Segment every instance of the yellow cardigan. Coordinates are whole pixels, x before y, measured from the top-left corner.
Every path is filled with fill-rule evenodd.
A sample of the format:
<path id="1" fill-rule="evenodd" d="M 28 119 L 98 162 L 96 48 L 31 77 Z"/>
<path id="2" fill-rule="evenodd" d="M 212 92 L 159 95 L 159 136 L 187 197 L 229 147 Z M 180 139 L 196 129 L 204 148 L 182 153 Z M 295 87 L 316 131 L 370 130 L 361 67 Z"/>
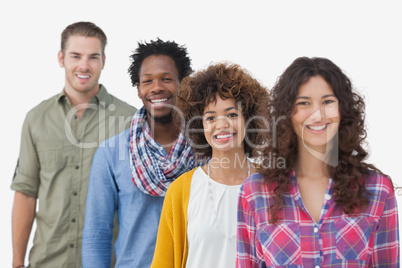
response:
<path id="1" fill-rule="evenodd" d="M 187 257 L 187 211 L 190 193 L 191 181 L 195 169 L 194 169 L 178 177 L 169 187 L 165 197 L 159 225 L 156 246 L 153 260 L 151 268 L 185 268 Z"/>

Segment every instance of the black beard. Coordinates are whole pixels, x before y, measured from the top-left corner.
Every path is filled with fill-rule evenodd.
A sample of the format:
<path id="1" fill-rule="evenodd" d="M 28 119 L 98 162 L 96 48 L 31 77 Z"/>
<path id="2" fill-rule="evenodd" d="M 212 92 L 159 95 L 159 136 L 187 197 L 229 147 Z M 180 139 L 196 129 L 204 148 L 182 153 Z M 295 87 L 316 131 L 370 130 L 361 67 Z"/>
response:
<path id="1" fill-rule="evenodd" d="M 165 125 L 173 123 L 173 111 L 170 111 L 167 115 L 160 117 L 153 117 L 151 113 L 147 111 L 147 114 L 152 118 L 155 123 L 161 125 Z"/>

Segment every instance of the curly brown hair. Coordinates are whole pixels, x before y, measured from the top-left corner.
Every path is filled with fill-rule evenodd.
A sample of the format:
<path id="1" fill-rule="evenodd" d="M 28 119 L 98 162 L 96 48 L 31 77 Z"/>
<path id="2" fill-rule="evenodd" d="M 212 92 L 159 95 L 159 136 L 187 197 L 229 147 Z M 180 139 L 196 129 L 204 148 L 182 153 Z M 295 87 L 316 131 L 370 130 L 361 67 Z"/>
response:
<path id="1" fill-rule="evenodd" d="M 338 164 L 334 167 L 328 165 L 328 170 L 334 182 L 334 190 L 336 204 L 342 206 L 345 213 L 349 214 L 353 212 L 355 208 L 362 208 L 368 204 L 367 192 L 365 186 L 365 182 L 371 169 L 382 173 L 375 166 L 364 162 L 368 155 L 367 151 L 363 148 L 366 137 L 365 121 L 365 104 L 363 98 L 356 93 L 349 78 L 344 74 L 340 68 L 331 61 L 325 58 L 314 58 L 300 57 L 293 62 L 278 79 L 272 91 L 272 99 L 270 103 L 271 116 L 276 119 L 275 132 L 268 133 L 268 139 L 275 142 L 272 146 L 268 146 L 263 152 L 263 156 L 272 155 L 283 157 L 286 162 L 286 167 L 279 167 L 262 164 L 260 172 L 264 175 L 265 181 L 269 183 L 275 202 L 270 208 L 270 222 L 274 223 L 279 220 L 278 216 L 284 205 L 283 194 L 288 191 L 290 181 L 289 177 L 295 165 L 298 152 L 297 137 L 292 125 L 291 119 L 295 109 L 294 105 L 300 86 L 307 82 L 312 76 L 321 76 L 331 87 L 339 101 L 340 119 L 338 134 Z"/>
<path id="2" fill-rule="evenodd" d="M 240 109 L 245 119 L 246 125 L 246 133 L 244 145 L 246 155 L 251 156 L 256 155 L 258 148 L 262 148 L 266 142 L 260 130 L 270 126 L 267 124 L 269 95 L 267 88 L 262 85 L 245 70 L 238 65 L 234 64 L 218 63 L 183 79 L 178 95 L 176 104 L 181 114 L 181 118 L 185 126 L 183 130 L 186 139 L 192 144 L 194 152 L 198 158 L 204 159 L 212 156 L 212 149 L 207 142 L 204 133 L 202 119 L 205 107 L 212 102 L 216 102 L 217 95 L 223 99 L 234 98 L 236 103 L 240 104 Z"/>

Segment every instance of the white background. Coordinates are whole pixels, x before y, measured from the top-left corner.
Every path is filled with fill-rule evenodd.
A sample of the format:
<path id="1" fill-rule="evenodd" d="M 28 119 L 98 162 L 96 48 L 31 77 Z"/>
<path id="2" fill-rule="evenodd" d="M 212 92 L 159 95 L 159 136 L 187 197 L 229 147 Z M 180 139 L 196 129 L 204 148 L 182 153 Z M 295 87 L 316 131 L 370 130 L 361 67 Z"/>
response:
<path id="1" fill-rule="evenodd" d="M 0 5 L 0 81 L 2 100 L 0 107 L 2 118 L 0 143 L 2 143 L 1 164 L 2 175 L 0 190 L 2 205 L 0 267 L 11 267 L 12 254 L 11 245 L 11 212 L 14 192 L 9 189 L 18 155 L 22 123 L 28 111 L 43 100 L 61 91 L 64 85 L 64 69 L 60 68 L 57 61 L 57 53 L 60 47 L 60 34 L 67 25 L 77 21 L 92 21 L 104 30 L 108 38 L 106 65 L 100 80 L 112 94 L 139 108 L 141 104 L 135 89 L 131 85 L 127 70 L 130 64 L 129 56 L 137 46 L 138 41 L 149 41 L 159 37 L 164 40 L 172 40 L 187 46 L 192 62 L 193 69 L 198 70 L 207 67 L 210 62 L 229 61 L 239 64 L 270 89 L 278 77 L 295 58 L 301 56 L 317 56 L 329 58 L 349 75 L 357 89 L 365 96 L 367 107 L 367 125 L 370 156 L 369 161 L 391 176 L 396 184 L 402 186 L 402 180 L 400 172 L 402 146 L 399 141 L 401 128 L 400 113 L 401 106 L 402 18 L 398 1 L 252 1 L 218 1 L 99 1 L 2 1 Z M 402 207 L 402 196 L 398 196 L 399 206 Z"/>

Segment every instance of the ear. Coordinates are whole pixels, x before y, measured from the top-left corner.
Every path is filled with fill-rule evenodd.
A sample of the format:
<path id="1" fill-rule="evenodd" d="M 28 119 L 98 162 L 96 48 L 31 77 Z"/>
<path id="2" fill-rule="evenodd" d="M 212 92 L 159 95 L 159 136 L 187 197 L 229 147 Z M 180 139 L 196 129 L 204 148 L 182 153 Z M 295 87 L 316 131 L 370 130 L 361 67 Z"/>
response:
<path id="1" fill-rule="evenodd" d="M 136 84 L 138 97 L 141 99 L 140 94 L 140 84 L 137 82 Z"/>
<path id="2" fill-rule="evenodd" d="M 103 55 L 103 64 L 102 69 L 103 69 L 105 65 L 106 55 Z"/>
<path id="3" fill-rule="evenodd" d="M 64 56 L 62 51 L 60 50 L 58 53 L 58 60 L 60 67 L 63 67 L 64 69 Z"/>

